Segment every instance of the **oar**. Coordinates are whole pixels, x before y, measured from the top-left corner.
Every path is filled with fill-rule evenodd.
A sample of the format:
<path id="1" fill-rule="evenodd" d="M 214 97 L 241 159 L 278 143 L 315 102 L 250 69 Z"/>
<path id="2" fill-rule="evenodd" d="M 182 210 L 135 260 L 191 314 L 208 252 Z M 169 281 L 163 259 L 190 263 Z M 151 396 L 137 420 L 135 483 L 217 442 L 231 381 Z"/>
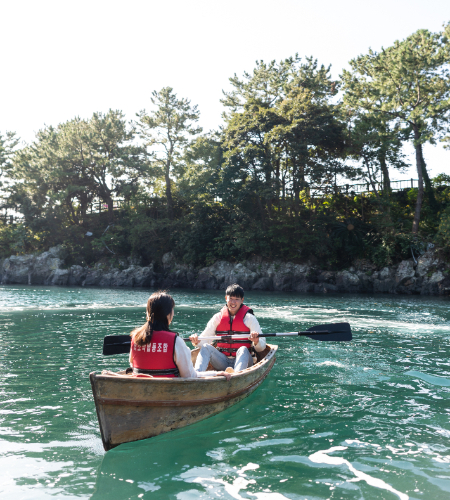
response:
<path id="1" fill-rule="evenodd" d="M 259 337 L 271 337 L 294 336 L 306 336 L 312 339 L 322 341 L 348 341 L 352 340 L 352 335 L 349 323 L 338 323 L 334 324 L 321 325 L 312 327 L 305 331 L 296 332 L 276 333 L 260 334 Z M 130 335 L 112 335 L 104 337 L 103 351 L 103 355 L 111 355 L 130 352 L 131 340 Z M 243 339 L 249 336 L 237 335 L 210 337 L 201 337 L 202 340 L 217 340 L 228 341 L 234 339 Z M 181 338 L 187 342 L 189 338 Z"/>

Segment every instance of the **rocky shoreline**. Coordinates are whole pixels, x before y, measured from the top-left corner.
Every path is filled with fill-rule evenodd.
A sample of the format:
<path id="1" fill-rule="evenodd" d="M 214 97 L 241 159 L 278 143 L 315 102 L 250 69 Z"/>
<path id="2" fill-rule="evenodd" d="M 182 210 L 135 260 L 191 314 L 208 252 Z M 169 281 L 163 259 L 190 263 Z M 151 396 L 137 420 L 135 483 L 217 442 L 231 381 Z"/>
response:
<path id="1" fill-rule="evenodd" d="M 177 263 L 171 253 L 164 255 L 160 267 L 153 264 L 142 266 L 131 259 L 123 260 L 116 268 L 107 262 L 100 262 L 91 267 L 75 265 L 66 268 L 60 246 L 37 255 L 12 256 L 0 261 L 1 284 L 47 285 L 119 288 L 124 287 L 149 288 L 165 288 L 224 289 L 231 283 L 238 282 L 247 290 L 290 291 L 308 293 L 374 293 L 440 295 L 450 295 L 450 264 L 441 260 L 432 249 L 420 256 L 417 262 L 412 259 L 405 260 L 396 265 L 377 269 L 375 265 L 365 260 L 356 261 L 354 265 L 348 269 L 339 271 L 326 271 L 311 263 L 297 264 L 286 262 L 266 262 L 257 258 L 240 263 L 234 263 L 219 261 L 210 266 L 198 269 L 191 266 Z"/>

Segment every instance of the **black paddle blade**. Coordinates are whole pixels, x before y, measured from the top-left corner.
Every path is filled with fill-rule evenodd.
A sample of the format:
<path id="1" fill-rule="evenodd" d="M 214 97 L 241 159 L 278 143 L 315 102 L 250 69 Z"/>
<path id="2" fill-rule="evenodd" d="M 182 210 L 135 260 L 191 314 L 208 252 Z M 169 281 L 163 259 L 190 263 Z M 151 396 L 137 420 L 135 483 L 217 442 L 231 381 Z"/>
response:
<path id="1" fill-rule="evenodd" d="M 110 335 L 104 337 L 103 350 L 103 355 L 112 355 L 124 353 L 129 353 L 131 345 L 131 337 L 128 335 Z"/>
<path id="2" fill-rule="evenodd" d="M 307 331 L 312 331 L 317 332 L 326 331 L 331 332 L 328 334 L 306 335 L 312 339 L 322 341 L 352 341 L 352 334 L 351 329 L 349 323 L 337 323 L 335 324 L 330 324 L 315 326 L 308 329 Z"/>

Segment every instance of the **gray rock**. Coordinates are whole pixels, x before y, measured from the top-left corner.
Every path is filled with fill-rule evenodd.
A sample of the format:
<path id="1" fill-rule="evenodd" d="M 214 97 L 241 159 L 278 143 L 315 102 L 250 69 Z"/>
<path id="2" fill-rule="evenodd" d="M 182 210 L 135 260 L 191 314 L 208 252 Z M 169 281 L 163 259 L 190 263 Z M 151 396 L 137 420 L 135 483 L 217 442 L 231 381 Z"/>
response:
<path id="1" fill-rule="evenodd" d="M 272 278 L 268 277 L 261 277 L 257 282 L 252 285 L 252 290 L 273 290 L 273 282 Z"/>
<path id="2" fill-rule="evenodd" d="M 318 282 L 319 283 L 336 284 L 336 273 L 331 271 L 322 271 L 318 276 L 317 280 Z"/>
<path id="3" fill-rule="evenodd" d="M 400 263 L 397 269 L 395 277 L 395 283 L 396 287 L 403 285 L 408 282 L 412 283 L 411 279 L 415 276 L 414 264 L 412 260 L 405 260 Z"/>
<path id="4" fill-rule="evenodd" d="M 373 276 L 373 293 L 394 293 L 396 284 L 395 278 L 395 274 L 396 268 L 385 267 Z M 378 275 L 378 278 L 374 277 Z"/>
<path id="5" fill-rule="evenodd" d="M 104 274 L 105 274 L 103 270 L 93 268 L 95 269 L 91 269 L 87 270 L 85 278 L 81 285 L 84 286 L 99 286 L 99 284 Z"/>
<path id="6" fill-rule="evenodd" d="M 365 273 L 371 273 L 367 275 L 371 275 L 376 271 L 376 267 L 373 263 L 366 259 L 356 259 L 354 264 L 356 268 L 357 271 L 361 271 Z"/>
<path id="7" fill-rule="evenodd" d="M 194 286 L 195 280 L 195 274 L 193 266 L 189 265 L 181 264 L 174 263 L 165 277 L 162 283 L 162 288 L 189 288 Z"/>
<path id="8" fill-rule="evenodd" d="M 47 283 L 45 284 L 60 286 L 66 286 L 68 283 L 70 272 L 68 269 L 55 269 L 49 278 Z"/>
<path id="9" fill-rule="evenodd" d="M 354 293 L 360 291 L 361 282 L 358 275 L 354 272 L 345 270 L 337 273 L 336 278 L 336 286 L 339 291 L 348 292 L 352 292 Z"/>
<path id="10" fill-rule="evenodd" d="M 378 273 L 380 281 L 381 280 L 386 280 L 391 278 L 393 273 L 391 269 L 389 267 L 385 267 Z"/>
<path id="11" fill-rule="evenodd" d="M 139 288 L 148 287 L 154 287 L 156 284 L 156 277 L 153 268 L 153 263 L 149 266 L 143 267 L 136 267 L 134 274 L 134 287 L 141 287 Z"/>
<path id="12" fill-rule="evenodd" d="M 64 255 L 65 251 L 64 249 L 61 245 L 57 245 L 59 246 L 52 247 L 45 253 L 47 253 L 52 257 L 64 260 Z"/>
<path id="13" fill-rule="evenodd" d="M 357 271 L 356 275 L 357 274 L 360 281 L 360 288 L 361 292 L 367 293 L 371 293 L 373 292 L 373 288 L 374 278 L 371 271 L 369 275 L 367 271 Z"/>
<path id="14" fill-rule="evenodd" d="M 239 264 L 235 264 L 229 275 L 225 277 L 223 284 L 224 289 L 228 286 L 234 283 L 238 283 L 245 289 L 250 289 L 254 283 L 258 280 L 258 275 L 252 271 L 242 264 L 238 263 Z"/>
<path id="15" fill-rule="evenodd" d="M 433 273 L 429 280 L 430 283 L 438 283 L 444 280 L 445 278 L 445 277 L 441 271 L 438 271 Z"/>
<path id="16" fill-rule="evenodd" d="M 3 260 L 2 277 L 2 284 L 30 284 L 30 280 L 35 257 L 32 255 L 24 255 L 22 256 L 12 256 Z"/>
<path id="17" fill-rule="evenodd" d="M 374 279 L 373 282 L 373 292 L 376 293 L 394 293 L 395 286 L 395 282 L 394 278 L 389 278 L 387 279 Z"/>
<path id="18" fill-rule="evenodd" d="M 142 256 L 132 255 L 128 257 L 127 258 L 127 264 L 130 266 L 142 266 Z"/>
<path id="19" fill-rule="evenodd" d="M 110 280 L 110 287 L 125 287 L 130 288 L 134 286 L 134 275 L 136 270 L 135 266 L 130 266 L 129 268 L 122 270 L 115 271 L 114 273 L 111 273 Z"/>
<path id="20" fill-rule="evenodd" d="M 200 270 L 197 279 L 195 287 L 200 288 L 216 289 L 218 288 L 225 289 L 231 284 L 236 283 L 240 284 L 245 289 L 251 289 L 252 285 L 258 280 L 259 276 L 254 272 L 249 269 L 242 263 L 235 264 L 225 261 L 218 261 L 212 265 Z"/>
<path id="21" fill-rule="evenodd" d="M 324 293 L 335 292 L 339 290 L 337 286 L 332 284 L 324 283 L 320 283 L 316 284 L 312 284 L 314 293 Z"/>
<path id="22" fill-rule="evenodd" d="M 439 261 L 435 256 L 433 251 L 429 250 L 419 257 L 416 269 L 417 276 L 421 277 L 425 277 L 429 273 L 431 269 L 437 266 Z"/>
<path id="23" fill-rule="evenodd" d="M 31 284 L 50 284 L 54 272 L 59 269 L 63 265 L 63 261 L 59 257 L 55 257 L 55 253 L 58 256 L 60 252 L 59 247 L 52 247 L 50 250 L 39 255 L 34 258 L 33 268 L 31 272 Z"/>
<path id="24" fill-rule="evenodd" d="M 177 263 L 172 252 L 163 255 L 163 272 L 159 274 L 155 272 L 153 263 L 145 267 L 140 266 L 141 260 L 134 257 L 122 258 L 119 269 L 112 266 L 106 257 L 90 268 L 75 265 L 68 269 L 63 269 L 65 250 L 61 247 L 54 247 L 38 255 L 11 256 L 0 261 L 1 280 L 3 284 L 30 284 L 114 287 L 151 287 L 162 286 L 166 288 L 181 287 L 211 289 L 224 289 L 230 284 L 237 282 L 246 289 L 261 290 L 293 291 L 308 293 L 352 292 L 357 293 L 365 292 L 437 295 L 450 295 L 450 276 L 447 264 L 440 260 L 431 250 L 419 257 L 416 269 L 412 260 L 402 261 L 399 265 L 386 267 L 377 272 L 373 263 L 363 260 L 357 260 L 349 269 L 338 272 L 330 271 L 322 271 L 309 264 L 296 264 L 288 262 L 264 262 L 262 258 L 254 258 L 243 263 L 235 263 L 219 261 L 198 271 L 192 266 Z"/>
<path id="25" fill-rule="evenodd" d="M 277 261 L 267 266 L 266 274 L 270 277 L 272 277 L 274 290 L 281 291 L 288 291 L 295 290 L 297 286 L 307 280 L 308 275 L 311 271 L 310 267 L 306 264 L 302 264 L 284 263 Z"/>
<path id="26" fill-rule="evenodd" d="M 293 276 L 288 274 L 277 273 L 272 277 L 273 282 L 273 286 L 274 290 L 279 291 L 288 291 L 292 290 L 293 284 Z"/>
<path id="27" fill-rule="evenodd" d="M 304 281 L 300 281 L 295 283 L 293 286 L 293 290 L 297 292 L 304 293 L 309 293 L 314 291 L 315 285 L 314 283 L 311 283 L 305 280 Z M 323 289 L 320 291 L 323 292 Z"/>
<path id="28" fill-rule="evenodd" d="M 197 278 L 194 284 L 194 288 L 203 289 L 217 289 L 219 288 L 217 280 L 209 271 L 209 268 L 205 268 L 200 270 L 198 274 Z"/>
<path id="29" fill-rule="evenodd" d="M 120 271 L 110 271 L 100 270 L 95 272 L 96 279 L 92 275 L 93 283 L 85 282 L 85 286 L 97 286 L 101 287 L 108 288 L 112 287 L 113 280 Z"/>
<path id="30" fill-rule="evenodd" d="M 447 294 L 445 289 L 449 286 L 448 282 L 450 281 L 450 278 L 448 278 L 440 271 L 435 271 L 430 277 L 424 276 L 420 294 L 425 295 L 442 295 Z"/>
<path id="31" fill-rule="evenodd" d="M 169 252 L 165 254 L 164 254 L 162 258 L 162 262 L 164 269 L 167 269 L 171 267 L 175 264 L 175 258 L 173 252 Z"/>
<path id="32" fill-rule="evenodd" d="M 81 286 L 84 281 L 86 278 L 87 270 L 81 266 L 77 265 L 74 265 L 70 267 L 69 271 L 69 275 L 67 285 L 72 286 Z"/>

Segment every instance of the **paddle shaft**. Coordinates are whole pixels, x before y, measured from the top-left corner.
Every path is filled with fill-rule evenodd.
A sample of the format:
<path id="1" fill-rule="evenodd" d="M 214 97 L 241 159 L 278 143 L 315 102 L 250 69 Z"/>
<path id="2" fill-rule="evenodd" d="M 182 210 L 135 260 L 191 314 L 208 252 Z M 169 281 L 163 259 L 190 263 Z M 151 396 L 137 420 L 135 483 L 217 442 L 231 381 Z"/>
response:
<path id="1" fill-rule="evenodd" d="M 311 328 L 306 331 L 295 332 L 277 333 L 259 334 L 259 337 L 305 336 L 314 340 L 325 341 L 352 341 L 352 335 L 349 323 L 337 323 L 335 324 L 319 325 Z M 103 352 L 104 355 L 120 354 L 129 352 L 131 344 L 131 339 L 129 335 L 113 335 L 104 337 Z M 205 337 L 197 337 L 201 340 L 219 340 L 228 343 L 235 339 L 248 339 L 249 335 L 242 334 Z M 190 341 L 189 338 L 178 337 L 186 342 Z"/>
<path id="2" fill-rule="evenodd" d="M 258 337 L 271 337 L 294 336 L 300 336 L 321 335 L 325 335 L 335 333 L 339 333 L 335 331 L 327 331 L 311 331 L 295 332 L 273 333 L 263 334 L 259 334 Z M 203 336 L 197 338 L 200 340 L 210 340 L 247 339 L 250 337 L 242 334 L 238 334 L 237 335 L 233 335 L 213 336 L 209 337 Z M 184 341 L 190 341 L 190 338 L 183 338 Z"/>

